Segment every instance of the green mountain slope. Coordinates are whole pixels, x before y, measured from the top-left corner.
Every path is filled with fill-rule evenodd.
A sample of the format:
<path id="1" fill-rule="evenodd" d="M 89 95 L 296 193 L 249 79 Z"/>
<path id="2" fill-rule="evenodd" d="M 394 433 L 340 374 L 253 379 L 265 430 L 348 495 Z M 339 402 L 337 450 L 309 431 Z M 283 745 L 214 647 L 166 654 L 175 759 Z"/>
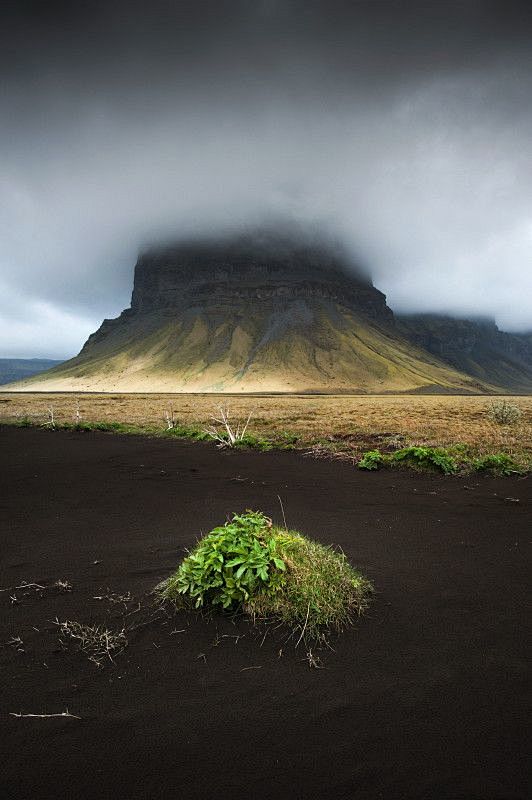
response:
<path id="1" fill-rule="evenodd" d="M 323 301 L 308 303 L 300 301 L 295 305 L 249 311 L 213 308 L 191 309 L 180 317 L 172 319 L 154 312 L 120 319 L 90 340 L 79 356 L 18 386 L 28 390 L 220 392 L 305 392 L 367 392 L 423 390 L 432 387 L 445 391 L 478 391 L 493 388 L 473 380 L 420 350 L 388 328 L 375 324 L 361 314 Z"/>

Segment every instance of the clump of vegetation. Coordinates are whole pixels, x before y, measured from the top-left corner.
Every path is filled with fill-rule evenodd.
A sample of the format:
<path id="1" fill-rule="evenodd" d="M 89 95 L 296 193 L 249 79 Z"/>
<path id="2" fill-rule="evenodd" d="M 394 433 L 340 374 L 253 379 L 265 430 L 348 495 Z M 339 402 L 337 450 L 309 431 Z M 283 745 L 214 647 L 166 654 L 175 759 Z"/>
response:
<path id="1" fill-rule="evenodd" d="M 31 427 L 35 424 L 29 416 L 25 415 L 16 419 L 13 424 L 17 427 L 25 428 L 26 427 Z"/>
<path id="2" fill-rule="evenodd" d="M 365 470 L 376 470 L 385 463 L 385 456 L 378 450 L 372 450 L 364 453 L 358 464 L 358 468 Z"/>
<path id="3" fill-rule="evenodd" d="M 481 471 L 490 472 L 497 475 L 509 476 L 513 474 L 521 474 L 522 470 L 518 464 L 508 455 L 504 453 L 486 455 L 472 461 L 473 468 L 477 471 Z"/>
<path id="4" fill-rule="evenodd" d="M 458 468 L 457 460 L 446 449 L 423 446 L 411 446 L 396 451 L 390 454 L 383 454 L 378 450 L 366 451 L 358 463 L 359 468 L 367 470 L 375 470 L 384 465 L 403 462 L 426 469 L 439 471 L 445 474 L 454 474 Z"/>
<path id="5" fill-rule="evenodd" d="M 516 423 L 522 418 L 522 411 L 519 406 L 506 400 L 497 400 L 490 403 L 487 409 L 488 417 L 494 422 L 500 425 L 511 425 Z"/>
<path id="6" fill-rule="evenodd" d="M 457 470 L 458 466 L 453 456 L 448 453 L 445 449 L 423 446 L 413 446 L 401 449 L 392 454 L 390 458 L 394 462 L 400 462 L 405 461 L 423 468 L 439 471 L 447 475 L 454 474 Z"/>
<path id="7" fill-rule="evenodd" d="M 273 590 L 278 585 L 280 575 L 286 568 L 284 562 L 277 553 L 275 538 L 267 534 L 272 524 L 261 514 L 254 511 L 241 515 L 234 515 L 232 521 L 212 530 L 210 534 L 202 539 L 194 550 L 183 562 L 176 573 L 165 582 L 163 596 L 170 598 L 182 594 L 192 601 L 197 608 L 207 605 L 220 605 L 226 609 L 237 603 L 248 601 L 252 595 L 270 586 Z"/>
<path id="8" fill-rule="evenodd" d="M 198 441 L 202 441 L 210 439 L 210 435 L 198 427 L 183 425 L 184 424 L 175 423 L 172 427 L 167 429 L 163 434 L 171 437 L 192 439 Z"/>
<path id="9" fill-rule="evenodd" d="M 210 532 L 184 560 L 175 573 L 158 587 L 161 597 L 182 606 L 197 608 L 212 606 L 242 611 L 256 620 L 277 619 L 299 633 L 299 640 L 322 640 L 328 632 L 341 630 L 366 608 L 372 587 L 369 581 L 351 567 L 342 553 L 308 539 L 297 532 L 277 527 L 260 512 L 249 511 L 235 516 L 230 521 Z"/>
<path id="10" fill-rule="evenodd" d="M 468 454 L 466 445 L 456 445 L 451 448 L 437 448 L 420 446 L 404 448 L 390 454 L 384 454 L 377 450 L 367 451 L 358 463 L 359 469 L 375 470 L 383 466 L 401 462 L 411 464 L 423 469 L 436 470 L 447 475 L 455 474 L 458 470 L 488 472 L 496 475 L 509 476 L 515 474 L 521 474 L 525 471 L 512 457 L 505 453 L 488 454 L 474 459 Z"/>

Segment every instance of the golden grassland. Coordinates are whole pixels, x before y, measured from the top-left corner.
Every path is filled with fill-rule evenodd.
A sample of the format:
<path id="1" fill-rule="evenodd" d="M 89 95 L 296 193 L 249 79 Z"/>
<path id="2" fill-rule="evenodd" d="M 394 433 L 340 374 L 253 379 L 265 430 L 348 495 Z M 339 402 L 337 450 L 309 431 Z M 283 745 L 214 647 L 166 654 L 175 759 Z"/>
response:
<path id="1" fill-rule="evenodd" d="M 252 415 L 248 430 L 254 435 L 275 440 L 285 433 L 299 436 L 298 446 L 322 445 L 329 450 L 355 455 L 370 447 L 400 447 L 412 444 L 426 444 L 434 446 L 467 445 L 474 453 L 481 454 L 503 451 L 527 464 L 532 462 L 532 396 L 504 397 L 508 401 L 519 406 L 522 412 L 521 420 L 512 425 L 499 425 L 490 420 L 488 409 L 494 398 L 485 396 L 413 395 L 348 396 L 342 395 L 200 395 L 154 394 L 0 393 L 0 421 L 11 423 L 26 417 L 36 424 L 48 422 L 50 408 L 57 423 L 74 422 L 78 413 L 83 422 L 120 422 L 150 432 L 166 429 L 165 417 L 168 411 L 181 425 L 201 427 L 211 424 L 213 415 L 221 405 L 228 409 L 231 419 L 237 421 Z"/>

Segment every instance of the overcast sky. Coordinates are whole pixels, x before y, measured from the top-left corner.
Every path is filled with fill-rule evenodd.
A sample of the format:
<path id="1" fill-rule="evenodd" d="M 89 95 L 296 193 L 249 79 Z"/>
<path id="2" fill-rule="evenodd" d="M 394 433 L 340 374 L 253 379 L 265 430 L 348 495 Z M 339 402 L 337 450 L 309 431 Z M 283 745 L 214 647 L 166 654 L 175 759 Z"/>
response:
<path id="1" fill-rule="evenodd" d="M 346 243 L 355 261 L 367 268 L 395 311 L 433 311 L 492 316 L 504 330 L 532 330 L 532 3 L 465 0 L 458 2 L 294 0 L 95 2 L 3 0 L 0 15 L 0 356 L 72 356 L 104 317 L 114 317 L 129 304 L 136 253 L 147 242 L 252 226 L 274 217 L 327 227 Z"/>

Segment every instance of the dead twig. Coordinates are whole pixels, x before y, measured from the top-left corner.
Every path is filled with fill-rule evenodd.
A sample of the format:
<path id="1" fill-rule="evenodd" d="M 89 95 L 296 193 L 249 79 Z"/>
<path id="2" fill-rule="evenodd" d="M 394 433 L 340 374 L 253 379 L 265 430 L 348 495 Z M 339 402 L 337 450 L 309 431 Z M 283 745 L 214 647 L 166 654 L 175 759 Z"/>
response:
<path id="1" fill-rule="evenodd" d="M 310 602 L 308 605 L 306 619 L 299 638 L 295 646 L 297 648 L 302 639 L 303 639 L 304 635 L 307 625 L 309 616 L 310 608 Z"/>
<path id="2" fill-rule="evenodd" d="M 45 589 L 46 587 L 42 585 L 32 582 L 30 582 L 22 581 L 21 585 L 14 587 L 16 589 L 24 589 L 33 588 L 41 590 Z"/>
<path id="3" fill-rule="evenodd" d="M 36 714 L 32 713 L 24 714 L 20 713 L 10 712 L 10 716 L 17 718 L 36 718 L 40 719 L 57 718 L 66 718 L 81 719 L 81 717 L 76 715 L 71 714 L 67 708 L 65 711 L 60 713 L 44 714 Z"/>
<path id="4" fill-rule="evenodd" d="M 54 429 L 55 427 L 55 419 L 53 406 L 49 406 L 48 409 L 48 420 L 43 423 L 43 427 L 49 426 L 50 428 Z"/>
<path id="5" fill-rule="evenodd" d="M 288 530 L 286 522 L 286 519 L 283 504 L 280 495 L 277 495 L 280 505 L 282 513 L 284 525 L 285 530 Z"/>
<path id="6" fill-rule="evenodd" d="M 310 668 L 319 669 L 323 669 L 323 666 L 319 657 L 314 655 L 311 649 L 309 649 L 304 660 L 308 662 Z"/>

